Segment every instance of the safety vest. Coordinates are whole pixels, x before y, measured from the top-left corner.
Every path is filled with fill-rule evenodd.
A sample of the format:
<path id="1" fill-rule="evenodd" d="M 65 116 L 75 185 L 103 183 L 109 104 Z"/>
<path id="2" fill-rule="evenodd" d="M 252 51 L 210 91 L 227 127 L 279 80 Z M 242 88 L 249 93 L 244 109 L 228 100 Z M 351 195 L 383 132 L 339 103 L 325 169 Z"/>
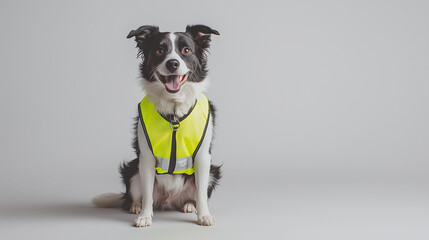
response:
<path id="1" fill-rule="evenodd" d="M 201 98 L 197 100 L 190 112 L 179 119 L 168 119 L 173 117 L 167 117 L 160 114 L 154 109 L 154 104 L 148 101 L 146 96 L 140 103 L 138 108 L 139 112 L 139 116 L 146 139 L 151 150 L 156 160 L 156 165 L 155 169 L 157 174 L 186 174 L 190 175 L 194 173 L 194 159 L 204 138 L 208 125 L 210 114 L 209 102 L 206 96 L 202 94 Z"/>

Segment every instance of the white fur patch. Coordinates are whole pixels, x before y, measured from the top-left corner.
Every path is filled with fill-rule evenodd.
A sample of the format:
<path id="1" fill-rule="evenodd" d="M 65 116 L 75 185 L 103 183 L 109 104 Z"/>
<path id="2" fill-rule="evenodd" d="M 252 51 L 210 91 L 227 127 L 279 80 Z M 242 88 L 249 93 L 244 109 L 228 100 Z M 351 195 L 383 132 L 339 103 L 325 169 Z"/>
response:
<path id="1" fill-rule="evenodd" d="M 180 175 L 156 175 L 156 178 L 158 187 L 164 188 L 167 193 L 168 191 L 169 195 L 174 195 L 180 192 L 182 192 L 184 185 L 184 180 L 182 176 Z"/>

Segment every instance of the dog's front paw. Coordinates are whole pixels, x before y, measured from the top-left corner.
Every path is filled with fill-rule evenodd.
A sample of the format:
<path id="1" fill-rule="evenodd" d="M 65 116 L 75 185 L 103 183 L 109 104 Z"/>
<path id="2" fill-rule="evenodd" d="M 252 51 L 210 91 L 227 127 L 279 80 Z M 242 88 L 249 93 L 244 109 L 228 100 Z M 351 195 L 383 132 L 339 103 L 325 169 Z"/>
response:
<path id="1" fill-rule="evenodd" d="M 199 224 L 203 226 L 210 226 L 214 225 L 215 221 L 213 217 L 211 215 L 208 215 L 204 216 L 198 217 L 198 224 Z"/>
<path id="2" fill-rule="evenodd" d="M 135 226 L 138 227 L 147 227 L 151 225 L 152 223 L 152 217 L 150 216 L 139 216 L 135 221 Z"/>

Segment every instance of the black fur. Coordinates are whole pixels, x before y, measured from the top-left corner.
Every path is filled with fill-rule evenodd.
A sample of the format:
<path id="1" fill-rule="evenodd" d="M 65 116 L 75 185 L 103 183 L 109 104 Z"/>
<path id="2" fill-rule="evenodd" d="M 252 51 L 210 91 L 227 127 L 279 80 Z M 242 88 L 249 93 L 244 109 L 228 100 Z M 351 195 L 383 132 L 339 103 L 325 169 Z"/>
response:
<path id="1" fill-rule="evenodd" d="M 123 162 L 119 168 L 119 171 L 122 177 L 122 180 L 126 188 L 126 191 L 123 196 L 124 200 L 121 207 L 125 210 L 129 211 L 133 202 L 130 193 L 130 182 L 132 177 L 138 173 L 138 171 L 139 159 L 137 158 L 133 160 L 128 162 Z"/>
<path id="2" fill-rule="evenodd" d="M 214 131 L 216 124 L 216 113 L 217 109 L 216 108 L 210 100 L 209 102 L 209 106 L 212 119 L 213 128 L 213 132 L 211 141 L 209 149 L 209 153 L 211 154 L 215 135 L 215 131 Z"/>
<path id="3" fill-rule="evenodd" d="M 126 189 L 126 190 L 123 197 L 124 201 L 122 205 L 122 208 L 128 211 L 129 211 L 130 208 L 132 204 L 132 200 L 130 194 L 130 181 L 133 176 L 138 173 L 138 169 L 139 161 L 138 156 L 140 155 L 140 151 L 137 134 L 137 130 L 139 119 L 138 115 L 134 120 L 135 120 L 134 127 L 133 125 L 134 131 L 134 137 L 132 142 L 132 146 L 135 152 L 136 156 L 137 157 L 133 160 L 128 162 L 124 162 L 120 165 L 119 170 L 120 173 L 122 177 L 123 184 L 125 185 Z"/>
<path id="4" fill-rule="evenodd" d="M 223 166 L 217 166 L 212 164 L 210 168 L 210 174 L 212 178 L 210 179 L 214 180 L 210 182 L 208 188 L 208 198 L 210 198 L 214 189 L 215 190 L 216 186 L 217 187 L 222 176 L 221 171 L 221 167 Z"/>
<path id="5" fill-rule="evenodd" d="M 132 146 L 135 152 L 137 158 L 140 154 L 140 152 L 138 140 L 137 131 L 139 119 L 139 116 L 137 115 L 134 120 L 133 130 L 134 136 L 132 143 Z"/>

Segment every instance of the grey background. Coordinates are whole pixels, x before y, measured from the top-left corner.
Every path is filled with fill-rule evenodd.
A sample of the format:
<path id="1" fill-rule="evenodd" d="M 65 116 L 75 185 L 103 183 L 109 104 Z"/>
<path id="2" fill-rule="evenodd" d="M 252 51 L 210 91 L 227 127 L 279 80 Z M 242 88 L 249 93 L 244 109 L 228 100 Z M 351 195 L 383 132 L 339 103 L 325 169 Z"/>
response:
<path id="1" fill-rule="evenodd" d="M 258 238 L 305 239 L 429 239 L 428 179 L 429 108 L 429 5 L 426 1 L 92 1 L 0 1 L 0 194 L 0 238 L 5 239 L 119 239 L 168 239 L 254 239 Z M 210 202 L 212 213 L 218 222 L 211 228 L 196 226 L 196 216 L 173 212 L 155 214 L 154 225 L 144 230 L 132 227 L 134 216 L 116 209 L 94 209 L 88 202 L 97 193 L 123 191 L 117 168 L 120 162 L 134 157 L 131 147 L 132 125 L 137 103 L 144 96 L 138 83 L 138 62 L 134 41 L 125 38 L 129 31 L 145 24 L 159 25 L 162 31 L 184 31 L 186 24 L 206 24 L 219 31 L 222 36 L 214 36 L 209 61 L 211 86 L 207 94 L 219 109 L 213 162 L 224 165 L 224 179 Z"/>

